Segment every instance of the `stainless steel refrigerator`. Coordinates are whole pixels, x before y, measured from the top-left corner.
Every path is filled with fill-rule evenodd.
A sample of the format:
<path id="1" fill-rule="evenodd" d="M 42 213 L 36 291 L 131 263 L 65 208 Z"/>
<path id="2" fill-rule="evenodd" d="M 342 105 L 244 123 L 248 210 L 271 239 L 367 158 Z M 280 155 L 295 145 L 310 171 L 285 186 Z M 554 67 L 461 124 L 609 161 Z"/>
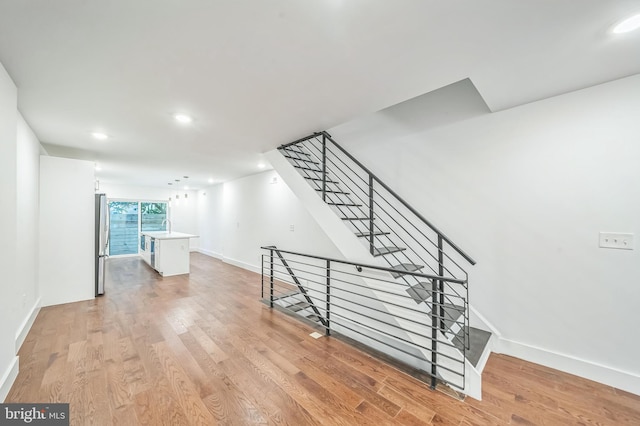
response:
<path id="1" fill-rule="evenodd" d="M 105 194 L 96 194 L 95 197 L 95 296 L 104 294 L 105 280 L 105 263 L 108 256 L 109 230 L 109 217 L 107 199 Z"/>

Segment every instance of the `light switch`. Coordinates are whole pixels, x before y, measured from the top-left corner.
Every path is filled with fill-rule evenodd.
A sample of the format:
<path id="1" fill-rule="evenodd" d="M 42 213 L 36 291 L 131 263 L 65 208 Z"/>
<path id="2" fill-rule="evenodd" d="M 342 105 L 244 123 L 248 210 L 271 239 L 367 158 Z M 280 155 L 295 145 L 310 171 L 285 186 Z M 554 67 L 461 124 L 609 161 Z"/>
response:
<path id="1" fill-rule="evenodd" d="M 291 232 L 294 232 L 295 228 L 294 224 L 291 224 L 289 228 Z"/>
<path id="2" fill-rule="evenodd" d="M 600 232 L 599 246 L 602 248 L 609 248 L 630 250 L 634 250 L 634 234 L 628 233 L 622 233 Z"/>

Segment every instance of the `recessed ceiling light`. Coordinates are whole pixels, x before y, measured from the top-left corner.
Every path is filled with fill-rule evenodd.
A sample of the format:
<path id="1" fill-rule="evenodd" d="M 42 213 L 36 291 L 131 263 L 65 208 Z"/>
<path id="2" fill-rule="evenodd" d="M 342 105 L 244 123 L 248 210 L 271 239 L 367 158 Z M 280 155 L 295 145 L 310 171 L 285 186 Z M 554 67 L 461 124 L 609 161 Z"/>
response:
<path id="1" fill-rule="evenodd" d="M 613 29 L 613 33 L 617 34 L 626 33 L 640 28 L 640 13 L 630 17 L 622 21 L 616 25 Z"/>
<path id="2" fill-rule="evenodd" d="M 190 123 L 194 120 L 189 115 L 183 114 L 175 114 L 174 116 L 175 120 L 181 123 L 186 124 Z"/>
<path id="3" fill-rule="evenodd" d="M 95 139 L 101 140 L 105 140 L 108 139 L 108 135 L 104 134 L 106 133 L 97 132 L 93 132 L 92 135 Z"/>
<path id="4" fill-rule="evenodd" d="M 102 169 L 100 166 L 96 165 L 95 167 L 95 171 L 101 171 Z"/>
<path id="5" fill-rule="evenodd" d="M 188 186 L 184 186 L 184 189 L 187 190 L 190 188 Z"/>
<path id="6" fill-rule="evenodd" d="M 214 181 L 214 179 L 213 178 L 209 178 L 208 181 L 208 183 L 213 183 Z"/>
<path id="7" fill-rule="evenodd" d="M 262 169 L 266 167 L 264 163 L 259 163 L 258 166 L 259 169 Z"/>

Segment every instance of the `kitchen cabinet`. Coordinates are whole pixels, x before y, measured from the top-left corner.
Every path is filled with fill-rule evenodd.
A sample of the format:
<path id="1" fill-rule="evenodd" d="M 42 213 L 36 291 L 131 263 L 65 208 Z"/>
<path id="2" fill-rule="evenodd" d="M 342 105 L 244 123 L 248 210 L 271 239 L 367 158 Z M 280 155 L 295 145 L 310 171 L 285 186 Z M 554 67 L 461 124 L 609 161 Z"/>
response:
<path id="1" fill-rule="evenodd" d="M 189 238 L 197 238 L 196 235 L 174 232 L 143 232 L 141 235 L 141 246 L 140 254 L 143 260 L 147 263 L 162 276 L 170 276 L 184 274 L 190 273 L 189 256 Z"/>

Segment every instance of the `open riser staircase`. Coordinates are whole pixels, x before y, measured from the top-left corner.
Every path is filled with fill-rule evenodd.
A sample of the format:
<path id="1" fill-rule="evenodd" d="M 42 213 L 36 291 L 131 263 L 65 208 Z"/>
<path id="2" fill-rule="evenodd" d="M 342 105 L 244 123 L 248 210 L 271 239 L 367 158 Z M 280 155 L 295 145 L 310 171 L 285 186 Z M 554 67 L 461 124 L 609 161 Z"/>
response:
<path id="1" fill-rule="evenodd" d="M 334 141 L 328 133 L 321 132 L 280 147 L 277 153 L 269 153 L 271 163 L 302 201 L 347 259 L 354 259 L 380 269 L 375 277 L 362 276 L 358 279 L 381 304 L 388 321 L 405 333 L 399 339 L 405 343 L 415 344 L 422 356 L 430 365 L 434 363 L 433 351 L 436 345 L 441 367 L 436 376 L 475 398 L 480 398 L 480 372 L 475 369 L 481 358 L 486 358 L 485 348 L 491 333 L 469 326 L 468 276 L 462 265 L 475 264 L 472 259 L 365 167 Z M 427 323 L 438 332 L 424 338 L 423 326 Z M 462 374 L 462 381 L 447 374 L 448 370 L 455 370 L 454 376 Z M 278 301 L 284 305 L 288 300 L 283 298 Z M 306 315 L 309 306 L 302 310 Z M 314 311 L 316 317 L 323 318 Z"/>

